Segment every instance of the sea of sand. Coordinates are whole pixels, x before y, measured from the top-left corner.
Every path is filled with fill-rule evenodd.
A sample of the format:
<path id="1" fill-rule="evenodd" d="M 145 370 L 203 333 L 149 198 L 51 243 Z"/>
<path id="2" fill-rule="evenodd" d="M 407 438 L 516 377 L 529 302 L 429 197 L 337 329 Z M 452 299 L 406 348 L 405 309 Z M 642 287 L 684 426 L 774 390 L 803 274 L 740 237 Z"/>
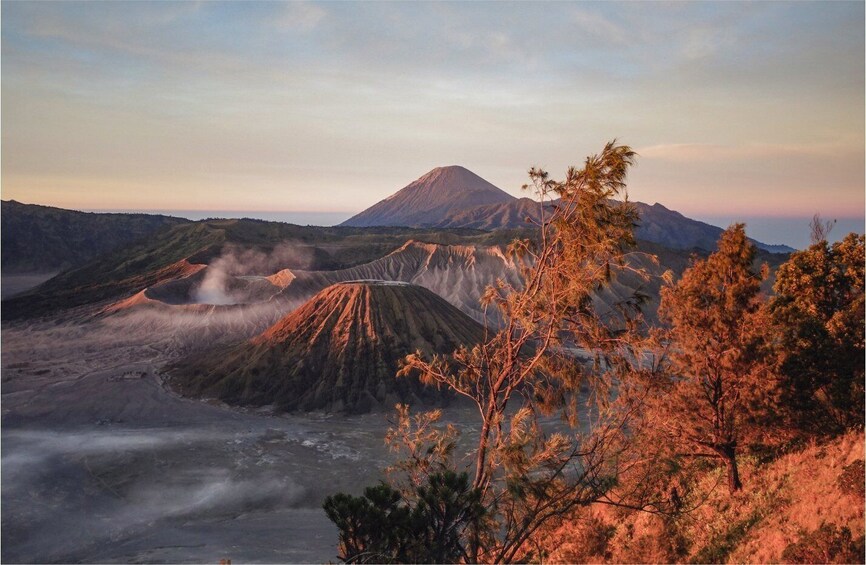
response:
<path id="1" fill-rule="evenodd" d="M 384 444 L 384 435 L 394 414 L 381 412 L 352 417 L 326 414 L 276 415 L 266 408 L 256 411 L 234 409 L 213 401 L 180 398 L 165 386 L 159 368 L 189 348 L 203 328 L 194 324 L 132 323 L 133 317 L 83 317 L 76 319 L 52 319 L 2 325 L 2 562 L 212 562 L 230 558 L 235 562 L 324 562 L 337 560 L 337 532 L 320 507 L 325 496 L 339 491 L 358 493 L 383 477 L 382 471 L 394 458 Z M 451 416 L 458 422 L 471 422 L 472 415 L 458 408 Z M 220 335 L 218 327 L 207 335 Z M 239 336 L 225 335 L 227 342 Z"/>

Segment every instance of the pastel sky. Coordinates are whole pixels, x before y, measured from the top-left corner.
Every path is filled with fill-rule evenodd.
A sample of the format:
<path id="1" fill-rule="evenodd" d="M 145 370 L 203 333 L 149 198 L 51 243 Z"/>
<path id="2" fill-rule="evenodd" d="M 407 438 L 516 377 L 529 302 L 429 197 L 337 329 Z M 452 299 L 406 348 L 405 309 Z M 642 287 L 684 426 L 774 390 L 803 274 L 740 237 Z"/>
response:
<path id="1" fill-rule="evenodd" d="M 863 218 L 864 202 L 864 3 L 332 3 L 2 2 L 2 197 L 70 208 L 358 212 L 438 165 L 461 164 L 516 196 L 530 166 L 540 165 L 557 177 L 615 136 L 642 155 L 629 183 L 632 199 L 660 203 L 691 216 L 811 216 Z"/>

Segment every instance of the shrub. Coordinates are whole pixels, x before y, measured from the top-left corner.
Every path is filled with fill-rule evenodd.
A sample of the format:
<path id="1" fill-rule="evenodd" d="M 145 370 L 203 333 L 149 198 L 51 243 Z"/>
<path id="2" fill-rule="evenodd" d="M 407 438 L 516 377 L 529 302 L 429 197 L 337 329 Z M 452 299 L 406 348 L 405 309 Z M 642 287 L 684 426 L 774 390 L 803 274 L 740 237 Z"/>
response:
<path id="1" fill-rule="evenodd" d="M 866 485 L 863 484 L 866 479 L 866 469 L 864 469 L 864 460 L 860 459 L 855 461 L 844 468 L 842 473 L 837 480 L 837 485 L 844 494 L 852 495 L 863 499 L 866 494 Z"/>
<path id="2" fill-rule="evenodd" d="M 854 539 L 849 528 L 845 527 L 840 528 L 825 523 L 812 532 L 804 533 L 800 540 L 789 545 L 782 554 L 782 560 L 787 562 L 802 563 L 864 563 L 864 535 Z"/>

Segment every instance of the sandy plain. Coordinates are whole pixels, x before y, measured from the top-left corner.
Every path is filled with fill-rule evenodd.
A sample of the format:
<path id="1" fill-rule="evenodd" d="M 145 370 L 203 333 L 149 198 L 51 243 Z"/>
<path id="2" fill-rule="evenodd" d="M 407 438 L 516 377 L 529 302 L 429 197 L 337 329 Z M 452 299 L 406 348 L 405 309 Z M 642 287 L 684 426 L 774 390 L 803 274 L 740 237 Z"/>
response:
<path id="1" fill-rule="evenodd" d="M 383 441 L 390 413 L 375 413 L 351 417 L 334 415 L 273 415 L 266 410 L 243 411 L 212 402 L 180 398 L 165 387 L 159 370 L 166 362 L 201 344 L 204 335 L 208 342 L 232 341 L 261 330 L 254 324 L 221 324 L 219 317 L 204 316 L 197 322 L 167 318 L 143 320 L 126 315 L 4 324 L 2 331 L 2 560 L 6 562 L 214 562 L 227 557 L 237 562 L 336 562 L 337 532 L 320 507 L 325 496 L 340 491 L 357 493 L 380 478 L 382 469 L 393 460 Z"/>

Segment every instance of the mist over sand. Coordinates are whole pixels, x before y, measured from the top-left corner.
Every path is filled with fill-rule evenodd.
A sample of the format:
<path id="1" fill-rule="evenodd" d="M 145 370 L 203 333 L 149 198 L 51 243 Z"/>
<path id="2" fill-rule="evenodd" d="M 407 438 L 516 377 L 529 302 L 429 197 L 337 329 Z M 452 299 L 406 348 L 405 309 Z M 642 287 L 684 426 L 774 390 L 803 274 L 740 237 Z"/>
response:
<path id="1" fill-rule="evenodd" d="M 258 306 L 259 323 L 238 324 L 243 308 L 216 313 L 129 312 L 83 323 L 32 322 L 3 326 L 2 389 L 2 560 L 8 562 L 125 562 L 134 561 L 213 562 L 224 557 L 255 562 L 318 562 L 336 559 L 336 530 L 320 509 L 324 496 L 341 490 L 355 492 L 377 480 L 388 456 L 382 440 L 387 422 L 383 413 L 360 417 L 284 416 L 234 410 L 218 404 L 180 398 L 163 387 L 157 370 L 167 361 L 206 342 L 208 327 L 226 343 L 250 335 L 276 313 L 265 316 Z"/>
<path id="2" fill-rule="evenodd" d="M 429 287 L 466 313 L 477 315 L 478 292 L 498 275 L 516 276 L 517 269 L 495 248 L 409 243 L 379 260 L 340 271 L 303 271 L 312 262 L 307 250 L 284 246 L 264 251 L 227 246 L 219 257 L 183 278 L 160 283 L 115 302 L 81 309 L 63 317 L 4 323 L 2 366 L 2 560 L 16 562 L 212 562 L 226 557 L 240 562 L 324 562 L 337 560 L 337 532 L 320 507 L 325 496 L 339 492 L 357 493 L 382 479 L 382 470 L 395 460 L 383 443 L 391 412 L 351 416 L 320 414 L 276 415 L 269 405 L 257 410 L 230 408 L 212 399 L 181 398 L 166 386 L 163 367 L 197 351 L 219 356 L 225 348 L 258 335 L 299 306 L 318 289 L 343 280 L 372 279 Z M 475 411 L 454 405 L 445 414 L 472 441 Z"/>

